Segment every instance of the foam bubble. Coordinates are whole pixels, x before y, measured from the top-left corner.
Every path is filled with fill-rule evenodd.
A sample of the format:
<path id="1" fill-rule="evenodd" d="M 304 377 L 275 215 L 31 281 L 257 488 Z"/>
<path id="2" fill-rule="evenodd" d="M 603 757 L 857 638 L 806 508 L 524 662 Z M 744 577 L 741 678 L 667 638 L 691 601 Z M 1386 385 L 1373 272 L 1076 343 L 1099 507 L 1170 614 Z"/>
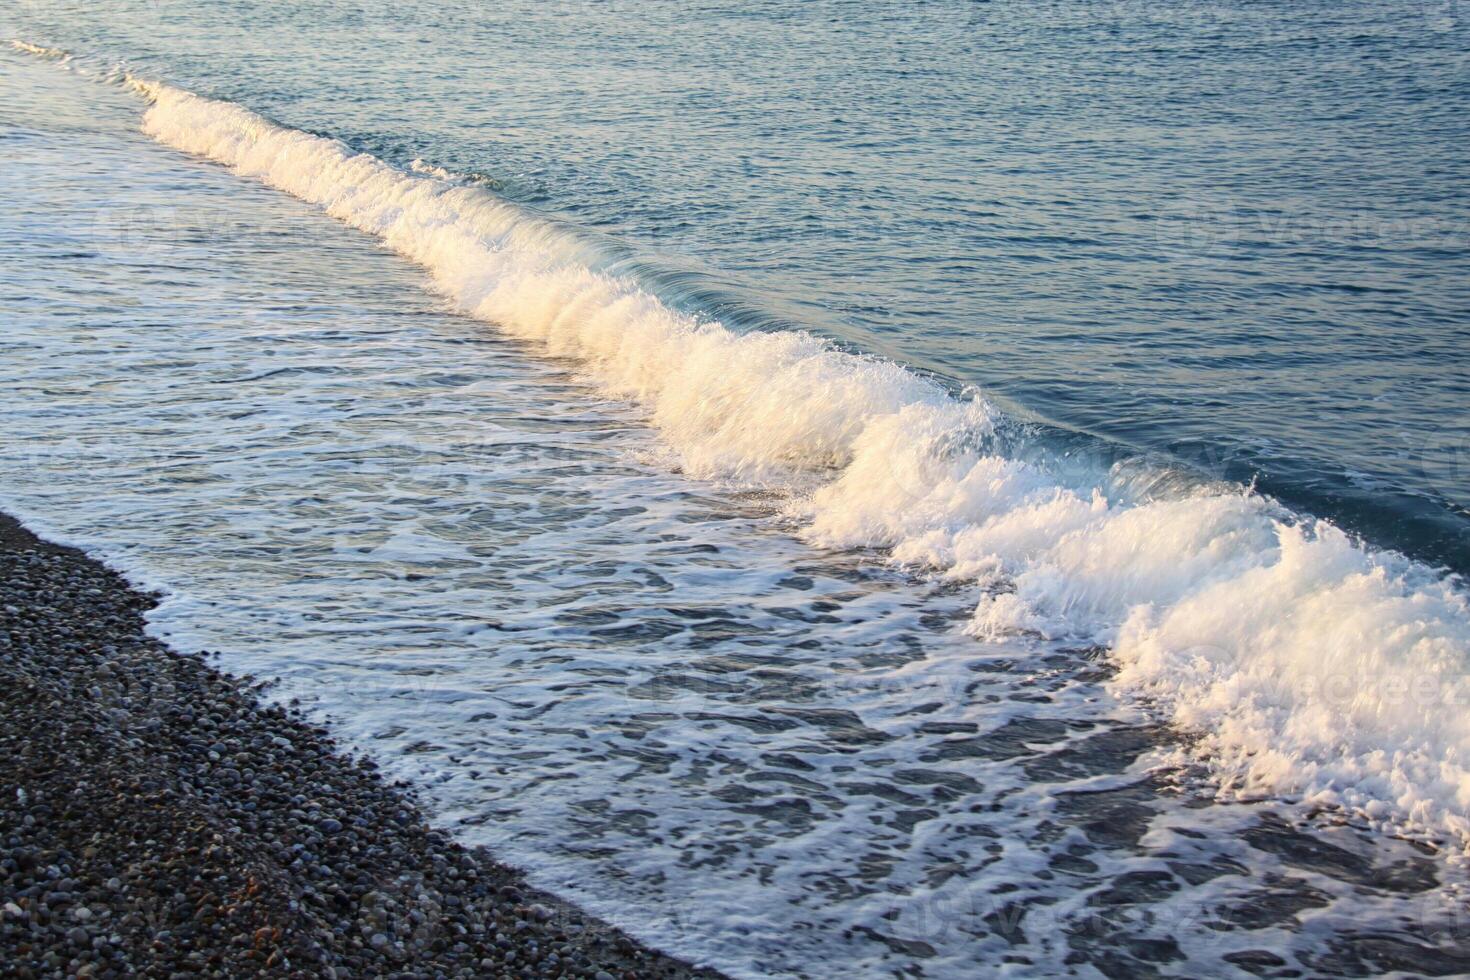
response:
<path id="1" fill-rule="evenodd" d="M 18 51 L 49 60 L 58 61 L 64 61 L 71 58 L 70 53 L 62 49 L 37 45 L 16 38 L 9 41 L 10 46 Z"/>
<path id="2" fill-rule="evenodd" d="M 1306 520 L 1245 489 L 1203 488 L 1149 496 L 1120 492 L 1104 472 L 1082 487 L 1042 462 L 1013 458 L 994 449 L 998 412 L 978 396 L 962 400 L 895 364 L 838 351 L 807 332 L 741 334 L 675 311 L 634 282 L 598 271 L 595 250 L 572 232 L 464 183 L 401 171 L 336 141 L 277 126 L 247 109 L 156 84 L 135 84 L 153 103 L 144 117 L 144 131 L 165 144 L 214 160 L 314 204 L 424 266 L 459 309 L 578 364 L 610 393 L 640 404 L 688 473 L 785 489 L 809 539 L 825 546 L 888 548 L 895 561 L 976 585 L 979 596 L 970 629 L 981 638 L 1026 633 L 1106 645 L 1120 669 L 1115 686 L 1152 700 L 1168 718 L 1201 734 L 1194 750 L 1218 768 L 1231 792 L 1277 794 L 1352 808 L 1376 823 L 1470 840 L 1470 723 L 1459 703 L 1469 695 L 1470 609 L 1458 582 L 1392 554 L 1372 551 L 1329 524 Z"/>

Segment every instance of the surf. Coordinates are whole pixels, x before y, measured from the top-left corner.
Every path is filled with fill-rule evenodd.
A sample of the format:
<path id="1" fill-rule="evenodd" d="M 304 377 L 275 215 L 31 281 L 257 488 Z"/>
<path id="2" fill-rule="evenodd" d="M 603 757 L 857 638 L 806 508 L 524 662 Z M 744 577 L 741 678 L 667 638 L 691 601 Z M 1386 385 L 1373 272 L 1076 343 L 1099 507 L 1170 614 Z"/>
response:
<path id="1" fill-rule="evenodd" d="M 1009 451 L 1012 420 L 978 392 L 960 396 L 892 361 L 849 352 L 807 332 L 742 333 L 673 308 L 636 281 L 599 270 L 597 249 L 575 230 L 425 167 L 409 173 L 335 139 L 283 127 L 244 107 L 129 76 L 126 83 L 147 101 L 141 128 L 152 139 L 309 202 L 428 270 L 435 289 L 457 309 L 554 357 L 570 359 L 609 395 L 638 404 L 686 475 L 779 492 L 805 539 L 817 546 L 872 549 L 897 565 L 974 589 L 975 610 L 967 628 L 978 640 L 1029 635 L 1042 644 L 1101 645 L 1118 668 L 1111 685 L 1195 736 L 1182 751 L 1212 767 L 1227 798 L 1280 797 L 1349 811 L 1385 831 L 1426 834 L 1470 848 L 1470 721 L 1461 707 L 1470 697 L 1470 607 L 1461 581 L 1396 553 L 1369 548 L 1340 527 L 1296 513 L 1249 488 L 1197 484 L 1161 491 L 1135 489 L 1115 471 L 1068 472 L 1046 453 Z"/>

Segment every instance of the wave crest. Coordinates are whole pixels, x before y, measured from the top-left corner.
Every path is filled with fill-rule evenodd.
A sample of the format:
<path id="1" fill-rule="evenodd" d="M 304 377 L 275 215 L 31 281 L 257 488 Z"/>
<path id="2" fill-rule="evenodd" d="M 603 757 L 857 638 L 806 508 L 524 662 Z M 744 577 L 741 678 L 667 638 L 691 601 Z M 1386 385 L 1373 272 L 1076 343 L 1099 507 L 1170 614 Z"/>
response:
<path id="1" fill-rule="evenodd" d="M 437 288 L 463 311 L 576 363 L 611 394 L 640 403 L 688 473 L 788 489 L 808 539 L 825 546 L 886 548 L 899 563 L 977 585 L 973 632 L 980 637 L 1026 633 L 1106 644 L 1118 666 L 1115 688 L 1148 697 L 1174 722 L 1203 735 L 1192 746 L 1224 775 L 1229 792 L 1277 794 L 1353 808 L 1380 825 L 1470 840 L 1470 715 L 1459 706 L 1470 696 L 1470 610 L 1459 582 L 1393 554 L 1370 550 L 1330 524 L 1309 521 L 1245 489 L 1203 488 L 1148 497 L 1119 492 L 1101 472 L 1085 487 L 1042 462 L 1004 454 L 993 437 L 1001 415 L 978 395 L 964 400 L 892 362 L 842 352 L 804 332 L 742 334 L 677 312 L 633 281 L 597 271 L 588 246 L 568 230 L 422 165 L 409 174 L 337 141 L 275 125 L 247 109 L 158 84 L 133 82 L 151 101 L 142 128 L 160 142 L 218 162 L 316 205 L 430 270 Z"/>

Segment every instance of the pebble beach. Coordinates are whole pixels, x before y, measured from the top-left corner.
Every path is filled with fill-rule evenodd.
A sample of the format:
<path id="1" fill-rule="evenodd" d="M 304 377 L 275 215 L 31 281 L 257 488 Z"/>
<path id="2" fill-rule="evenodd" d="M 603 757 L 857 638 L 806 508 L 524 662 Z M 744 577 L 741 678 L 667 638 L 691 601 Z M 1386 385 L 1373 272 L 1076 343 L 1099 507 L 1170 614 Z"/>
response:
<path id="1" fill-rule="evenodd" d="M 81 552 L 43 542 L 9 517 L 0 517 L 0 918 L 0 959 L 8 976 L 193 976 L 714 978 L 718 977 L 643 947 L 576 907 L 527 886 L 518 872 L 434 829 L 406 787 L 387 783 L 369 759 L 347 755 L 296 710 L 262 701 L 263 683 L 214 670 L 205 657 L 181 656 L 144 633 L 144 616 L 154 601 Z"/>

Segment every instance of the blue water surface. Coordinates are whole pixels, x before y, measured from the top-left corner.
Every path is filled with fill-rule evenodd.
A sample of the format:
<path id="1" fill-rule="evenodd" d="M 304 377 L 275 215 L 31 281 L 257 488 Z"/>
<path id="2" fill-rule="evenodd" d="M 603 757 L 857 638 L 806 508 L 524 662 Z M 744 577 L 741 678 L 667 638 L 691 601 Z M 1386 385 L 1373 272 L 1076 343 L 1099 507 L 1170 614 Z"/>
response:
<path id="1" fill-rule="evenodd" d="M 481 178 L 507 196 L 613 238 L 663 297 L 751 329 L 801 325 L 985 390 L 1058 427 L 1103 437 L 1082 452 L 1154 451 L 1263 490 L 1393 548 L 1470 570 L 1470 131 L 1470 10 L 1458 2 L 1004 2 L 852 0 L 752 4 L 618 1 L 592 4 L 170 0 L 106 4 L 23 2 L 13 19 L 33 40 L 117 56 L 156 76 L 259 109 L 293 126 L 329 133 L 395 162 L 422 161 Z"/>

